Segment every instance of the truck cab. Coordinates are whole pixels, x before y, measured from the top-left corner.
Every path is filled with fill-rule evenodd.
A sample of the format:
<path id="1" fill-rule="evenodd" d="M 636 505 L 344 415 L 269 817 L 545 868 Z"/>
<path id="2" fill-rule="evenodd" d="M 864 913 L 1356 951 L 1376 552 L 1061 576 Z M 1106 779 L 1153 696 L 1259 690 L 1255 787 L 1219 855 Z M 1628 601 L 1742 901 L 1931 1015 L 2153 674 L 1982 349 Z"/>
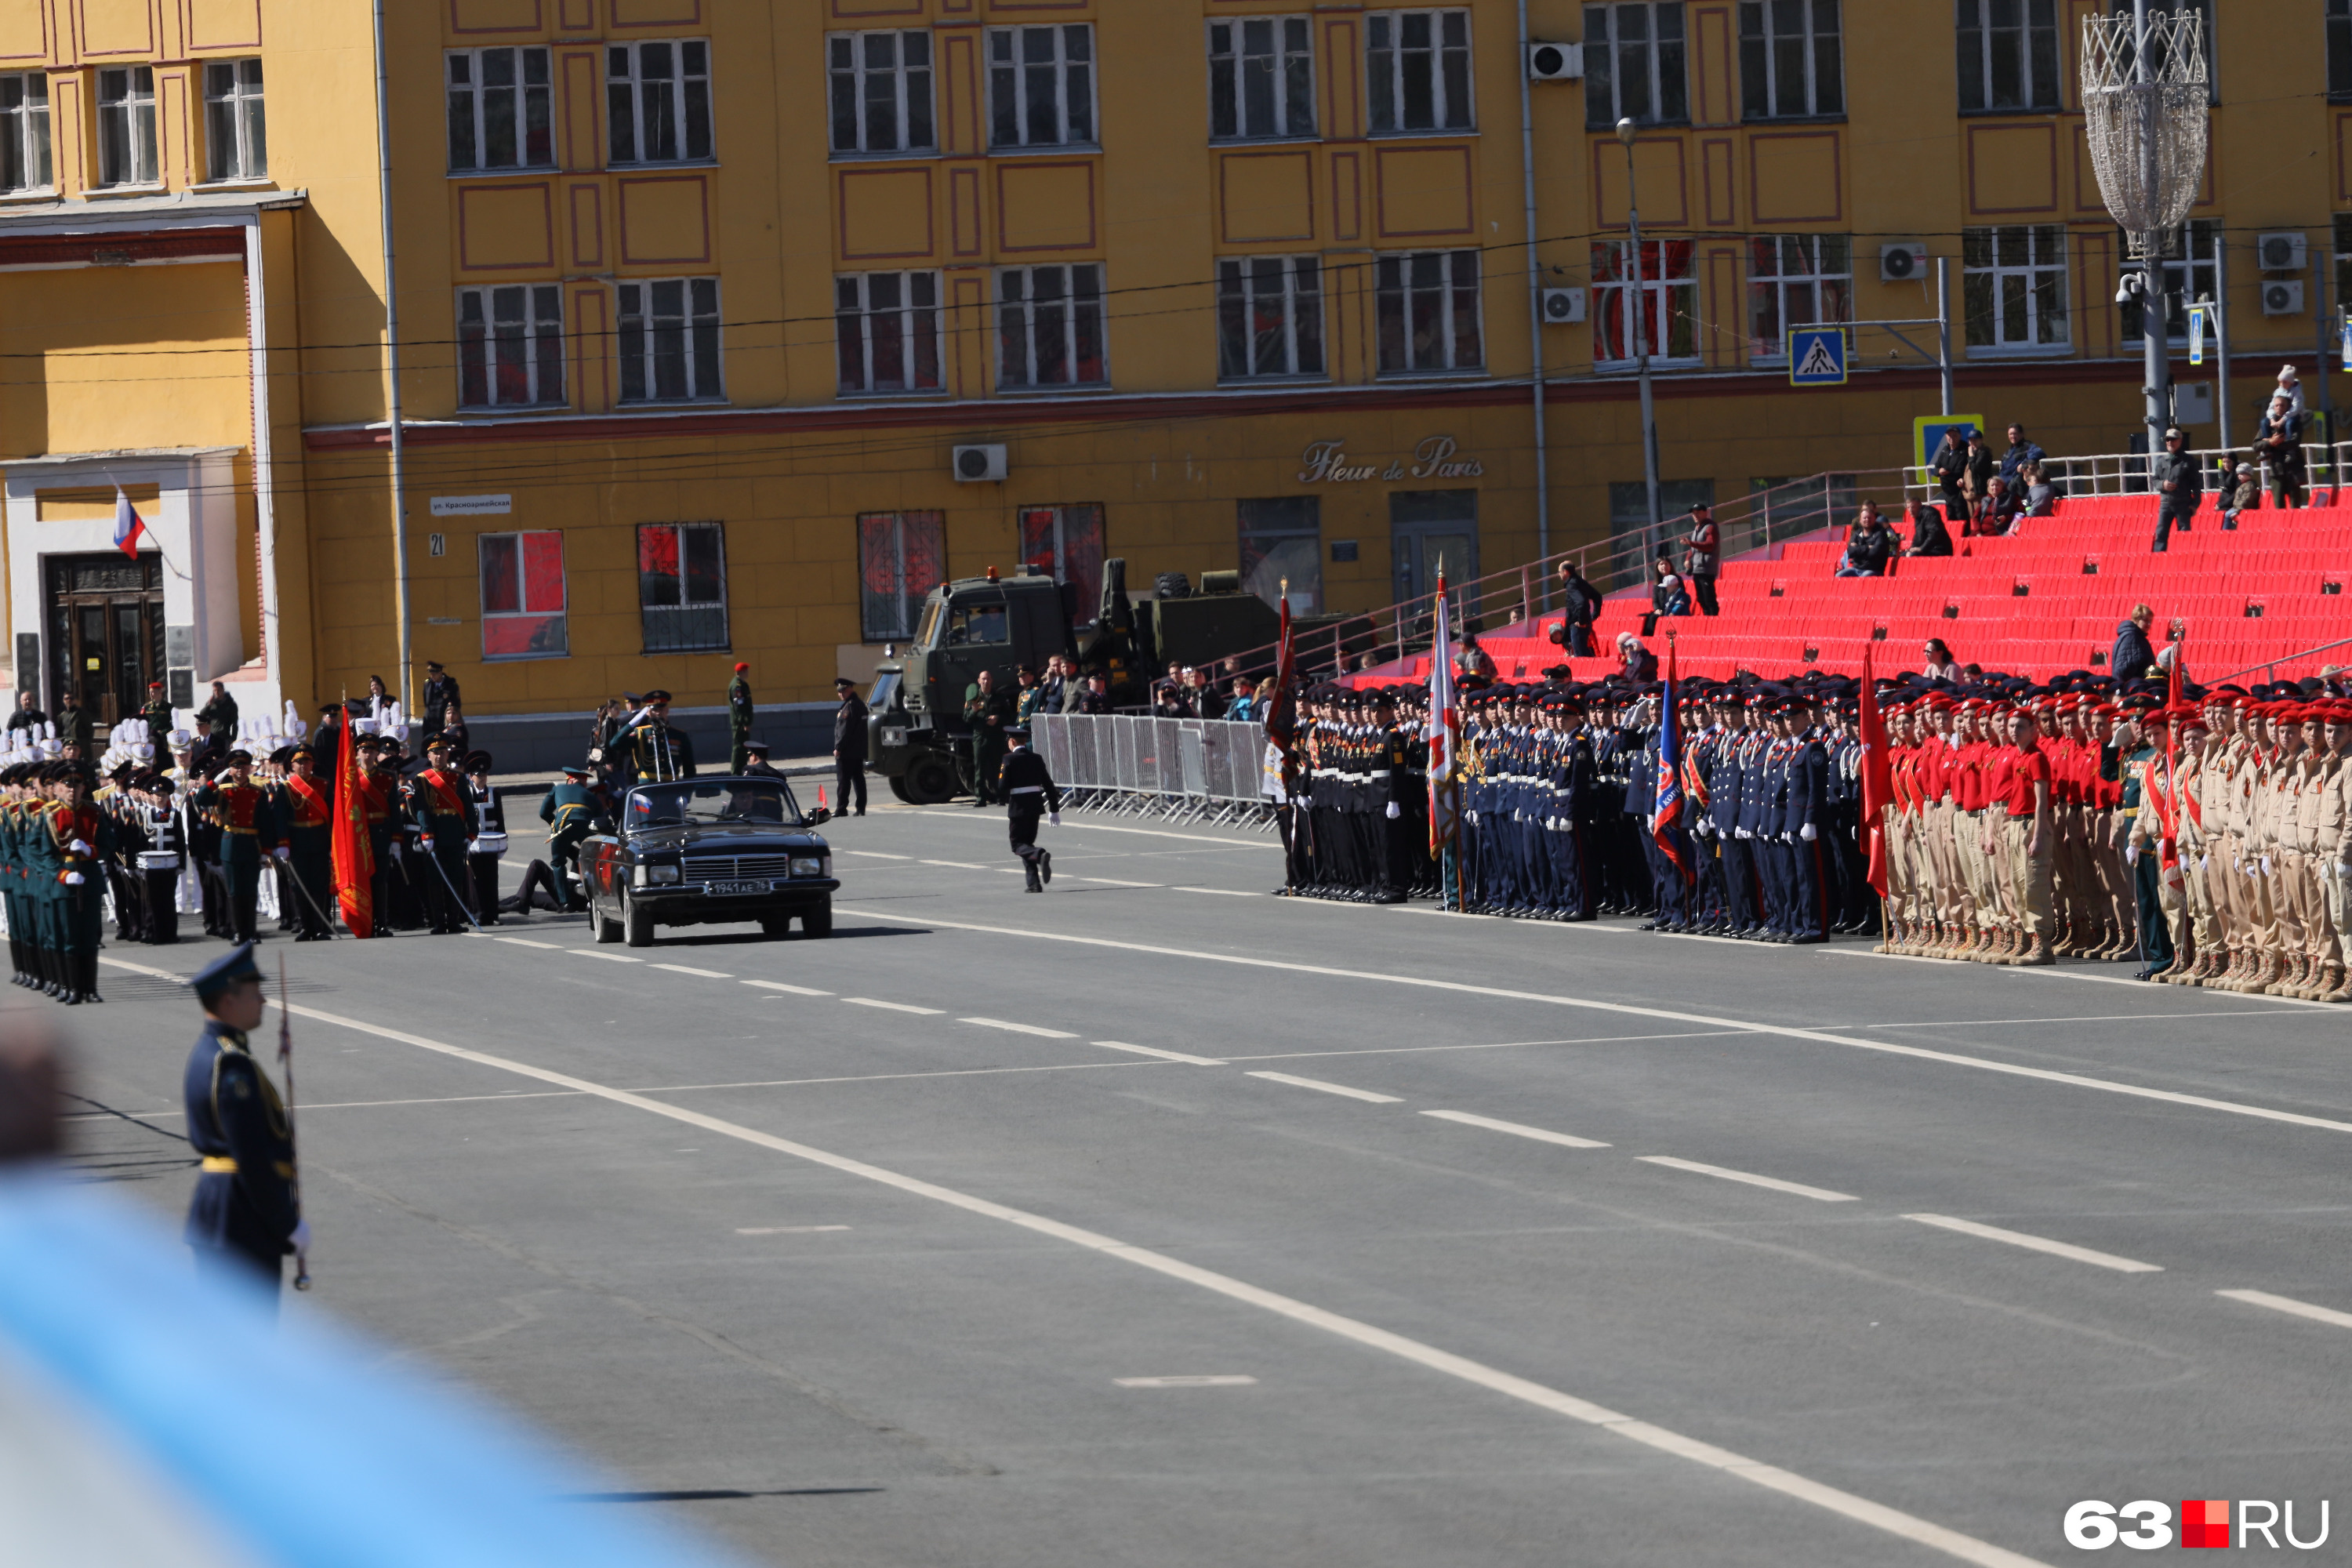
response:
<path id="1" fill-rule="evenodd" d="M 933 589 L 921 611 L 914 641 L 901 657 L 880 664 L 869 697 L 869 762 L 901 800 L 934 805 L 952 797 L 961 784 L 955 766 L 957 747 L 970 733 L 962 714 L 966 691 L 985 668 L 1000 690 L 1014 690 L 1021 666 L 1042 668 L 1048 657 L 1073 652 L 1074 590 L 1024 567 L 1009 579 L 989 575 L 951 581 Z"/>

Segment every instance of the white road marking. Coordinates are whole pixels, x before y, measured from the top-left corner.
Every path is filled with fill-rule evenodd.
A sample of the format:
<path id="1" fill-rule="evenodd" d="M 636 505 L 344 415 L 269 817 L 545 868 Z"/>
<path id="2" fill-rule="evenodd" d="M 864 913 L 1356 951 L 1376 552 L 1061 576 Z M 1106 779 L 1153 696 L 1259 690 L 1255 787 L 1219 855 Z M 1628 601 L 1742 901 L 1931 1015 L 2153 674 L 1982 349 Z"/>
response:
<path id="1" fill-rule="evenodd" d="M 760 1236 L 841 1232 L 849 1231 L 852 1227 L 847 1225 L 816 1225 L 807 1226 L 761 1227 L 738 1227 L 734 1233 L 742 1236 Z"/>
<path id="2" fill-rule="evenodd" d="M 958 1021 L 975 1026 L 1046 1037 L 1066 1039 L 1078 1037 L 1075 1032 L 1058 1030 L 981 1016 L 962 1017 Z"/>
<path id="3" fill-rule="evenodd" d="M 835 852 L 842 855 L 904 861 L 912 860 L 914 857 L 866 850 L 836 848 Z"/>
<path id="4" fill-rule="evenodd" d="M 1224 1059 L 1212 1058 L 1159 1048 L 1110 1040 L 1097 1040 L 1090 1043 L 1097 1047 L 1192 1065 L 1228 1065 Z"/>
<path id="5" fill-rule="evenodd" d="M 1271 1053 L 1235 1056 L 1228 1059 L 1234 1061 L 1293 1060 L 1323 1058 L 1395 1054 L 1423 1054 L 1475 1050 L 1720 1037 L 1756 1032 L 1748 1029 L 1727 1029 L 1541 1040 L 1532 1040 L 1390 1047 L 1367 1047 L 1321 1051 Z"/>
<path id="6" fill-rule="evenodd" d="M 2011 976 L 2130 986 L 2154 995 L 2150 984 L 2119 976 L 2089 974 L 2064 968 L 2037 966 L 2032 968 L 2001 967 L 1997 972 Z M 1865 949 L 1822 947 L 1823 956 L 1931 963 L 1952 967 L 1954 961 L 1904 954 L 1878 954 Z M 2339 1005 L 2267 995 L 2259 998 L 2267 1010 L 2289 1010 L 2302 1008 L 2341 1009 Z M 2231 999 L 2239 994 L 2210 992 L 2201 988 L 2191 988 L 2220 1002 Z M 2227 1016 L 2246 1016 L 2242 1012 L 2221 1015 Z"/>
<path id="7" fill-rule="evenodd" d="M 919 1015 L 935 1016 L 940 1014 L 945 1010 L 919 1006 L 878 999 L 851 996 L 842 998 L 844 1003 Z"/>
<path id="8" fill-rule="evenodd" d="M 1126 1388 L 1155 1388 L 1237 1386 L 1255 1385 L 1258 1380 L 1249 1374 L 1179 1374 L 1175 1375 L 1118 1378 L 1113 1380 L 1115 1385 Z"/>
<path id="9" fill-rule="evenodd" d="M 1271 1071 L 1251 1071 L 1247 1076 L 1374 1103 L 1402 1103 L 1400 1097 L 1390 1096 L 1315 1079 Z"/>
<path id="10" fill-rule="evenodd" d="M 1612 1147 L 1609 1143 L 1486 1117 L 1471 1113 L 1447 1110 L 1429 1110 L 1420 1113 L 1426 1116 L 1567 1147 L 1584 1149 L 1601 1149 Z"/>
<path id="11" fill-rule="evenodd" d="M 1193 886 L 1178 886 L 1171 889 L 1193 893 L 1255 898 L 1266 896 L 1253 890 L 1229 889 Z"/>
<path id="12" fill-rule="evenodd" d="M 593 948 L 568 948 L 561 950 L 572 954 L 607 961 L 635 963 L 646 961 L 625 955 L 607 952 Z"/>
<path id="13" fill-rule="evenodd" d="M 1391 1331 L 1116 1238 L 728 1121 L 562 1073 L 297 1004 L 280 1004 L 294 1014 L 604 1099 L 1060 1240 L 1225 1297 L 1465 1383 L 1724 1473 L 1984 1568 L 2047 1568 L 2036 1561 L 1908 1513 L 1633 1417 L 1594 1403 Z M 181 978 L 171 972 L 117 960 L 101 960 L 113 966 L 169 980 Z"/>
<path id="14" fill-rule="evenodd" d="M 2028 1234 L 1950 1216 L 1929 1214 L 1912 1214 L 1902 1216 L 1913 1221 L 2126 1273 L 2162 1272 L 2158 1266 Z"/>
<path id="15" fill-rule="evenodd" d="M 1668 1156 L 1652 1155 L 1635 1157 L 1643 1162 L 1803 1196 L 1823 1202 L 1856 1202 L 1853 1195 L 1776 1178 Z"/>
<path id="16" fill-rule="evenodd" d="M 551 951 L 562 951 L 560 944 L 540 942 L 532 940 L 502 936 L 493 939 L 509 944 Z"/>
<path id="17" fill-rule="evenodd" d="M 1114 886 L 1142 889 L 1160 888 L 1165 885 L 1097 877 L 1072 877 L 1067 879 Z"/>
<path id="18" fill-rule="evenodd" d="M 1264 848 L 1269 847 L 1268 841 L 1211 837 L 1202 836 L 1084 822 L 1069 822 L 1063 826 L 1091 830 L 1153 837 L 1220 846 L 1230 848 Z M 988 823 L 992 818 L 973 818 L 961 811 L 930 809 L 919 814 L 956 820 Z"/>
<path id="19" fill-rule="evenodd" d="M 986 870 L 993 868 L 981 864 L 927 858 L 919 861 L 922 865 L 979 870 Z"/>
<path id="20" fill-rule="evenodd" d="M 747 985 L 800 995 L 820 997 L 833 995 L 830 992 L 808 987 L 760 979 L 751 979 L 740 982 Z"/>
<path id="21" fill-rule="evenodd" d="M 669 963 L 656 963 L 654 966 L 663 970 L 707 978 L 734 978 L 730 973 Z"/>
<path id="22" fill-rule="evenodd" d="M 2352 1313 L 2337 1310 L 2255 1289 L 2221 1289 L 2215 1292 L 2218 1296 L 2339 1327 L 2352 1329 Z"/>
<path id="23" fill-rule="evenodd" d="M 889 922 L 1105 948 L 1246 967 L 1370 982 L 1673 1021 L 1832 1045 L 2338 1132 L 2352 1133 L 2352 1122 L 2241 1102 L 1823 1030 L 1559 994 L 1537 993 L 1412 975 L 1305 963 L 1031 929 L 1003 927 L 847 908 L 841 912 Z"/>

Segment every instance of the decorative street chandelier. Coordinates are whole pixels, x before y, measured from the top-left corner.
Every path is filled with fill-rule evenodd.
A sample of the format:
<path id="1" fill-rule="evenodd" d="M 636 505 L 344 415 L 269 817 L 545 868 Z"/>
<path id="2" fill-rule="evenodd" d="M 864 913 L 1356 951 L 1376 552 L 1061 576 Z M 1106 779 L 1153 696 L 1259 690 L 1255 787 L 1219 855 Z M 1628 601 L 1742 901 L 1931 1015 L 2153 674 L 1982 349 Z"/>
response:
<path id="1" fill-rule="evenodd" d="M 2159 258 L 2198 197 L 2208 152 L 2210 90 L 2200 16 L 2191 7 L 2171 10 L 2158 0 L 2117 14 L 2084 16 L 2080 91 L 2091 157 L 2105 205 L 2128 237 L 2129 254 L 2135 258 Z"/>

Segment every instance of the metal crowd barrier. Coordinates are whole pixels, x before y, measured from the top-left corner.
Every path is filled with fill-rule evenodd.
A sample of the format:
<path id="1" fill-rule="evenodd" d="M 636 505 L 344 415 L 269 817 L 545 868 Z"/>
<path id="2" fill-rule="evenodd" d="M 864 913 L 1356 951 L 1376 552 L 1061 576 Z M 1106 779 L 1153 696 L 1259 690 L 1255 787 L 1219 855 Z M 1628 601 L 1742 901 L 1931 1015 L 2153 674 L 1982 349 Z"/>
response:
<path id="1" fill-rule="evenodd" d="M 1273 803 L 1266 795 L 1264 767 L 1265 731 L 1254 722 L 1171 719 L 1144 716 L 1062 714 L 1032 718 L 1034 742 L 1071 809 L 1269 828 L 1274 823 Z"/>

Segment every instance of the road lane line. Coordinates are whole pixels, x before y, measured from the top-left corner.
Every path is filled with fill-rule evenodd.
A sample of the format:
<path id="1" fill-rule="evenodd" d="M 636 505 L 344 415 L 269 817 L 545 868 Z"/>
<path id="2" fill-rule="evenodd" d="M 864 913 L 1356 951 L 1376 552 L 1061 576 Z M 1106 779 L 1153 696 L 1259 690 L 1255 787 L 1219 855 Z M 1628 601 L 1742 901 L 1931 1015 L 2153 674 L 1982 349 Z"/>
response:
<path id="1" fill-rule="evenodd" d="M 1636 1156 L 1642 1162 L 1803 1196 L 1823 1202 L 1845 1202 L 1857 1201 L 1853 1195 L 1776 1178 L 1669 1156 Z"/>
<path id="2" fill-rule="evenodd" d="M 1175 1375 L 1117 1378 L 1112 1380 L 1116 1386 L 1126 1388 L 1157 1388 L 1246 1386 L 1257 1384 L 1258 1379 L 1249 1374 L 1179 1374 Z"/>
<path id="3" fill-rule="evenodd" d="M 884 1000 L 855 996 L 841 998 L 846 1004 L 919 1015 L 936 1016 L 943 1013 L 943 1009 L 925 1007 Z"/>
<path id="4" fill-rule="evenodd" d="M 740 982 L 746 985 L 805 996 L 824 997 L 834 995 L 832 992 L 789 984 L 760 979 L 750 979 Z"/>
<path id="5" fill-rule="evenodd" d="M 1062 826 L 1090 830 L 1162 837 L 1218 846 L 1228 848 L 1263 849 L 1269 847 L 1269 841 L 1209 837 L 1205 836 L 1073 821 Z M 925 809 L 915 814 L 969 822 L 988 822 L 987 818 L 975 819 L 960 810 Z"/>
<path id="6" fill-rule="evenodd" d="M 2255 1289 L 2221 1289 L 2215 1292 L 2218 1296 L 2343 1328 L 2352 1329 L 2352 1313 L 2337 1310 Z"/>
<path id="7" fill-rule="evenodd" d="M 1423 1115 L 1528 1139 L 1579 1149 L 1602 1149 L 1612 1147 L 1609 1143 L 1456 1110 L 1422 1110 Z"/>
<path id="8" fill-rule="evenodd" d="M 959 1019 L 962 1023 L 1001 1030 L 1052 1038 L 1067 1039 L 1079 1037 L 1075 1032 L 1058 1030 L 1016 1022 L 980 1016 L 971 1016 Z"/>
<path id="9" fill-rule="evenodd" d="M 1152 889 L 1164 887 L 1166 885 L 1105 878 L 1072 876 L 1066 879 L 1106 885 L 1141 889 Z"/>
<path id="10" fill-rule="evenodd" d="M 1108 1236 L 587 1079 L 299 1004 L 278 1004 L 293 1014 L 607 1100 L 1031 1231 L 1190 1284 L 1423 1368 L 1757 1485 L 1982 1568 L 2048 1568 L 2037 1561 L 1911 1514 L 1634 1418 L 1595 1403 L 1386 1330 Z M 182 978 L 171 972 L 120 960 L 102 960 L 112 966 L 172 981 Z"/>
<path id="11" fill-rule="evenodd" d="M 766 1227 L 738 1227 L 734 1233 L 740 1236 L 760 1236 L 845 1232 L 851 1230 L 852 1226 L 844 1224 Z"/>
<path id="12" fill-rule="evenodd" d="M 503 936 L 493 939 L 509 944 L 551 951 L 563 951 L 559 944 L 513 937 Z"/>
<path id="13" fill-rule="evenodd" d="M 994 868 L 982 864 L 925 858 L 918 862 L 923 865 L 978 870 L 987 870 Z"/>
<path id="14" fill-rule="evenodd" d="M 2044 1237 L 1946 1215 L 1928 1214 L 1911 1214 L 1902 1216 L 1909 1220 L 2126 1273 L 2162 1272 L 2162 1267 Z"/>
<path id="15" fill-rule="evenodd" d="M 646 962 L 638 958 L 604 952 L 594 948 L 566 948 L 560 950 L 574 955 L 613 962 L 635 963 Z"/>
<path id="16" fill-rule="evenodd" d="M 1254 898 L 1266 896 L 1255 891 L 1235 889 L 1227 889 L 1196 886 L 1176 886 L 1170 889 L 1192 893 Z"/>
<path id="17" fill-rule="evenodd" d="M 1306 1078 L 1273 1071 L 1250 1071 L 1247 1076 L 1373 1103 L 1402 1103 L 1401 1098 Z"/>
<path id="18" fill-rule="evenodd" d="M 1223 1058 L 1213 1058 L 1113 1040 L 1097 1040 L 1089 1042 L 1097 1047 L 1186 1064 L 1210 1066 L 1229 1065 Z"/>
<path id="19" fill-rule="evenodd" d="M 841 855 L 878 858 L 899 861 L 908 861 L 916 858 L 909 856 L 866 850 L 836 848 L 835 852 Z"/>
<path id="20" fill-rule="evenodd" d="M 866 909 L 844 909 L 839 912 L 893 923 L 1120 950 L 1159 956 L 1369 982 L 1645 1017 L 1836 1046 L 2337 1132 L 2352 1133 L 2352 1122 L 2262 1106 L 1824 1030 L 1560 994 L 1530 992 L 1414 975 L 1306 963 L 1046 931 L 917 917 Z"/>
<path id="21" fill-rule="evenodd" d="M 726 979 L 734 978 L 730 973 L 670 963 L 656 963 L 654 966 L 659 969 L 701 977 Z"/>

